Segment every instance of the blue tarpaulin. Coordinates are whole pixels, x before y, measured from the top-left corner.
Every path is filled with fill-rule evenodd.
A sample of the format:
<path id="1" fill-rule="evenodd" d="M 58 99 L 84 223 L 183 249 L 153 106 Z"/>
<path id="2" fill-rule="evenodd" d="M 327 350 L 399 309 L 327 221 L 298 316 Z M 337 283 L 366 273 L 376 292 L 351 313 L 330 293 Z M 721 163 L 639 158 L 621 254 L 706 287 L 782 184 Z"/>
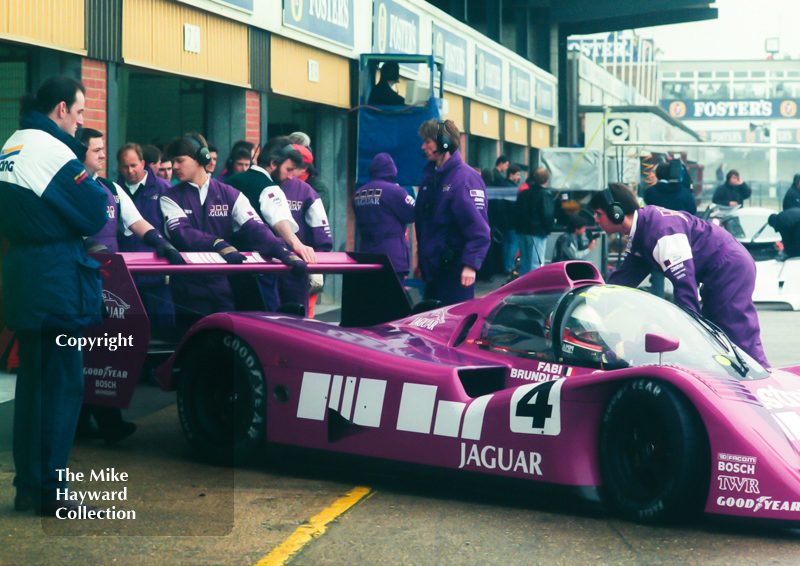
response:
<path id="1" fill-rule="evenodd" d="M 435 99 L 430 99 L 428 106 L 406 107 L 395 106 L 365 107 L 359 108 L 357 184 L 359 186 L 369 182 L 369 167 L 376 154 L 387 153 L 392 156 L 398 170 L 397 183 L 402 186 L 418 186 L 421 176 L 422 170 L 428 162 L 421 148 L 422 140 L 417 133 L 420 126 L 424 121 L 440 117 L 440 112 Z"/>

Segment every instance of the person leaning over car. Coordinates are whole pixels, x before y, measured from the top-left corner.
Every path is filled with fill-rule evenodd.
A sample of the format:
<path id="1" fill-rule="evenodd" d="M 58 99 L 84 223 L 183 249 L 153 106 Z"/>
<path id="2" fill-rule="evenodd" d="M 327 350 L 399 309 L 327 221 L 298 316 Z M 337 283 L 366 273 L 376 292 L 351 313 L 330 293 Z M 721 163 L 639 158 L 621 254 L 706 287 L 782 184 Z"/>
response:
<path id="1" fill-rule="evenodd" d="M 732 341 L 765 367 L 769 366 L 763 350 L 757 313 L 752 300 L 756 274 L 755 262 L 747 250 L 725 229 L 687 213 L 654 206 L 638 207 L 637 198 L 627 186 L 613 182 L 608 189 L 594 194 L 589 204 L 597 222 L 607 234 L 621 233 L 630 237 L 621 264 L 609 277 L 608 283 L 636 288 L 653 268 L 659 268 L 673 284 L 675 304 L 699 313 L 720 327 Z M 703 284 L 699 294 L 702 299 L 702 310 L 698 301 L 698 283 Z"/>
<path id="2" fill-rule="evenodd" d="M 164 154 L 173 161 L 173 171 L 181 182 L 167 190 L 161 198 L 161 207 L 170 241 L 181 251 L 218 252 L 228 264 L 242 264 L 246 259 L 231 242 L 240 242 L 249 250 L 256 251 L 267 257 L 274 257 L 292 268 L 293 272 L 305 272 L 306 264 L 285 246 L 262 221 L 245 196 L 234 188 L 210 178 L 204 167 L 210 160 L 204 138 L 198 134 L 189 134 L 171 141 Z M 193 322 L 202 316 L 217 312 L 234 310 L 233 294 L 226 276 L 221 275 L 171 277 L 171 285 L 179 326 Z"/>
<path id="3" fill-rule="evenodd" d="M 552 262 L 575 260 L 583 260 L 596 246 L 598 241 L 596 237 L 587 242 L 585 237 L 587 222 L 581 215 L 573 215 L 568 218 L 565 233 L 558 237 L 555 244 L 555 248 Z"/>
<path id="4" fill-rule="evenodd" d="M 423 123 L 417 132 L 424 141 L 422 148 L 429 163 L 425 166 L 415 206 L 415 226 L 418 245 L 419 267 L 425 282 L 425 298 L 438 300 L 447 305 L 473 299 L 476 274 L 485 258 L 491 242 L 486 205 L 485 186 L 477 172 L 463 162 L 459 148 L 460 133 L 451 119 L 443 122 L 433 119 Z"/>
<path id="5" fill-rule="evenodd" d="M 15 395 L 13 452 L 16 474 L 13 483 L 16 488 L 15 511 L 33 511 L 52 516 L 61 510 L 98 509 L 57 495 L 67 489 L 66 479 L 57 472 L 66 468 L 82 402 L 84 381 L 82 350 L 65 344 L 79 340 L 83 329 L 101 323 L 102 296 L 99 263 L 86 256 L 82 238 L 98 233 L 107 222 L 107 195 L 99 183 L 90 176 L 81 162 L 86 150 L 73 136 L 83 121 L 85 86 L 70 77 L 57 76 L 47 79 L 34 96 L 23 96 L 21 126 L 4 145 L 0 162 L 0 232 L 11 244 L 3 259 L 3 294 L 7 327 L 17 332 L 19 361 Z"/>
<path id="6" fill-rule="evenodd" d="M 768 224 L 780 234 L 784 248 L 785 258 L 800 257 L 800 208 L 794 207 L 777 214 L 771 214 L 768 219 Z"/>
<path id="7" fill-rule="evenodd" d="M 742 205 L 744 200 L 750 198 L 752 192 L 750 187 L 742 181 L 738 171 L 736 170 L 730 170 L 727 174 L 725 183 L 717 188 L 714 193 L 712 199 L 712 203 L 725 206 L 731 206 Z"/>

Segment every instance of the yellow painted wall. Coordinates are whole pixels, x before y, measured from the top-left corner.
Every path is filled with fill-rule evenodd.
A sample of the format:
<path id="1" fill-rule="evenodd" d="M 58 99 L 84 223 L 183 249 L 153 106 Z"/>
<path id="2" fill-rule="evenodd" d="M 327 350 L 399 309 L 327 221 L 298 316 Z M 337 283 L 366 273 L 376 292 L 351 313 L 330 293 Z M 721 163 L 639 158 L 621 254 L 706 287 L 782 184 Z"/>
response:
<path id="1" fill-rule="evenodd" d="M 277 35 L 271 35 L 271 87 L 273 92 L 302 100 L 344 108 L 350 108 L 350 70 L 349 59 L 311 47 Z M 309 59 L 315 61 L 319 64 L 319 82 L 308 81 Z"/>
<path id="2" fill-rule="evenodd" d="M 7 39 L 70 52 L 85 54 L 84 21 L 85 8 L 84 0 L 10 0 L 0 2 L 0 37 Z"/>
<path id="3" fill-rule="evenodd" d="M 504 129 L 505 141 L 523 146 L 527 146 L 528 140 L 528 120 L 521 116 L 507 112 L 506 111 L 504 119 Z"/>
<path id="4" fill-rule="evenodd" d="M 444 91 L 444 98 L 447 102 L 448 110 L 444 117 L 454 122 L 461 132 L 464 128 L 464 102 L 463 97 Z"/>
<path id="5" fill-rule="evenodd" d="M 125 63 L 203 79 L 248 87 L 250 83 L 249 76 L 249 39 L 247 26 L 194 8 L 184 4 L 162 0 L 123 0 L 123 59 Z M 184 23 L 200 27 L 200 53 L 184 51 Z"/>
<path id="6" fill-rule="evenodd" d="M 542 148 L 550 147 L 550 126 L 533 121 L 531 121 L 531 147 Z"/>
<path id="7" fill-rule="evenodd" d="M 470 103 L 470 134 L 498 140 L 500 131 L 499 124 L 499 110 L 490 106 L 472 100 Z"/>

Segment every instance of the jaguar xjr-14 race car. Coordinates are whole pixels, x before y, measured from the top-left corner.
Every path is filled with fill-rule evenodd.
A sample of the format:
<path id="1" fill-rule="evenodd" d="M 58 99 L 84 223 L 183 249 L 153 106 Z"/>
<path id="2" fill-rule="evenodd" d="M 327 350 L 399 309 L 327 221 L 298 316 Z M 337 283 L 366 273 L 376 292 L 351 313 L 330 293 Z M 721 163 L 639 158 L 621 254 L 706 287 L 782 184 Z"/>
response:
<path id="1" fill-rule="evenodd" d="M 606 285 L 593 265 L 583 262 L 556 263 L 536 270 L 480 298 L 460 304 L 413 314 L 392 271 L 379 269 L 375 258 L 340 254 L 338 271 L 345 271 L 341 326 L 281 313 L 242 312 L 213 314 L 194 324 L 158 375 L 163 389 L 177 391 L 180 418 L 188 440 L 201 456 L 231 464 L 265 450 L 270 443 L 519 479 L 572 488 L 591 499 L 602 501 L 633 521 L 654 522 L 697 513 L 800 523 L 800 367 L 765 369 L 738 348 L 712 323 L 642 291 Z M 127 264 L 135 274 L 147 269 L 178 272 L 193 266 L 166 266 L 154 259 Z M 242 267 L 216 264 L 217 271 L 234 273 Z"/>

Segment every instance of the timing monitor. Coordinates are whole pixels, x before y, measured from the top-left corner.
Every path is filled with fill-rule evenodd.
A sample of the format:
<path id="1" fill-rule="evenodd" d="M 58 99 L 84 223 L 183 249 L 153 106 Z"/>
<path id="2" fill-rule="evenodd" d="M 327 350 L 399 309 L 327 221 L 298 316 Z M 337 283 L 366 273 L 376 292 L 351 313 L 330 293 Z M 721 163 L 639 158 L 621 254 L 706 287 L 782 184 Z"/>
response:
<path id="1" fill-rule="evenodd" d="M 424 102 L 427 102 L 431 95 L 429 85 L 420 85 L 417 81 L 411 80 L 406 80 L 406 86 L 404 103 L 407 105 L 412 105 Z"/>

